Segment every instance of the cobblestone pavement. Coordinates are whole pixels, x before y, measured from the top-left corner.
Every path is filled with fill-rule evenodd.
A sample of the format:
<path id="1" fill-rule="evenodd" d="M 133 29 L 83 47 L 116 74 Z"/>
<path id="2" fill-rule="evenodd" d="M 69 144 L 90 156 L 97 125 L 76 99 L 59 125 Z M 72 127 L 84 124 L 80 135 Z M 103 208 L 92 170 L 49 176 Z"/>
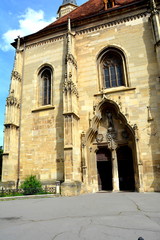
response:
<path id="1" fill-rule="evenodd" d="M 139 237 L 143 237 L 146 240 L 160 240 L 160 193 L 97 193 L 95 194 L 89 194 L 73 197 L 60 197 L 18 200 L 0 201 L 0 240 L 138 240 Z"/>

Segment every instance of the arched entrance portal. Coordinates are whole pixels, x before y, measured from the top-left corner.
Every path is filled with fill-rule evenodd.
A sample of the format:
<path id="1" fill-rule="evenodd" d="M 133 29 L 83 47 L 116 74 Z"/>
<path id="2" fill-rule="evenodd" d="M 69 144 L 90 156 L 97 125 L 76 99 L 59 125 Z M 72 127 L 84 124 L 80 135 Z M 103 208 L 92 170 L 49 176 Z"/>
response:
<path id="1" fill-rule="evenodd" d="M 90 128 L 87 133 L 85 139 L 84 144 L 82 144 L 82 150 L 83 170 L 83 178 L 88 180 L 89 186 L 93 184 L 94 189 L 98 190 L 117 191 L 135 191 L 140 189 L 139 170 L 139 166 L 137 163 L 139 155 L 137 155 L 137 144 L 135 136 L 135 129 L 136 125 L 131 126 L 127 121 L 126 117 L 122 114 L 117 104 L 111 100 L 105 98 L 96 106 L 96 112 L 94 117 L 90 123 Z M 88 179 L 84 178 L 88 176 Z"/>
<path id="2" fill-rule="evenodd" d="M 135 191 L 135 184 L 136 170 L 137 166 L 135 156 L 136 156 L 135 152 L 132 154 L 135 149 L 135 138 L 133 130 L 127 123 L 126 118 L 120 112 L 118 108 L 115 104 L 108 102 L 104 102 L 101 106 L 100 113 L 101 111 L 101 119 L 100 119 L 96 134 L 92 143 L 96 148 L 96 154 L 97 176 L 98 186 L 99 190 L 118 191 Z"/>
<path id="3" fill-rule="evenodd" d="M 105 190 L 109 191 L 113 190 L 112 181 L 112 169 L 111 154 L 110 150 L 104 147 L 103 148 L 99 148 L 99 150 L 97 152 L 97 162 L 98 180 L 98 186 L 99 190 Z"/>

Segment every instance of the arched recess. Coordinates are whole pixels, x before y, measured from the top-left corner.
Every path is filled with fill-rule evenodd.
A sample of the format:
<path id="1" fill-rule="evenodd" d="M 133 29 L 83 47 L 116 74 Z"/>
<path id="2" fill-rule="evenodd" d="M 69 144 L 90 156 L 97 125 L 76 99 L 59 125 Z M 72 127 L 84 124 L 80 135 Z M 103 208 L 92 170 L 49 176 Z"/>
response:
<path id="1" fill-rule="evenodd" d="M 139 179 L 137 159 L 137 155 L 135 135 L 134 129 L 130 125 L 125 117 L 120 110 L 118 105 L 113 101 L 109 99 L 104 98 L 96 107 L 95 115 L 92 120 L 91 125 L 86 134 L 85 138 L 86 152 L 85 156 L 86 156 L 85 164 L 86 168 L 86 173 L 87 181 L 89 185 L 93 184 L 95 189 L 99 189 L 98 185 L 100 185 L 98 181 L 99 175 L 97 167 L 100 164 L 96 162 L 100 160 L 99 159 L 98 153 L 103 152 L 104 154 L 110 151 L 112 160 L 112 169 L 108 162 L 108 167 L 109 171 L 112 171 L 113 191 L 126 190 L 139 190 Z M 129 159 L 124 163 L 128 164 L 128 169 L 125 170 L 129 172 L 133 169 L 131 178 L 135 178 L 134 179 L 129 187 L 125 188 L 125 183 L 121 184 L 122 177 L 126 179 L 129 177 L 128 173 L 124 174 L 126 172 L 121 169 L 126 166 L 120 160 L 125 160 L 124 157 L 125 156 L 124 151 L 129 148 L 128 153 Z M 111 184 L 109 184 L 109 189 L 103 189 L 103 185 L 101 190 L 111 190 Z M 108 172 L 109 176 L 112 173 Z M 104 175 L 102 177 L 104 180 Z M 106 172 L 107 175 L 107 169 Z"/>

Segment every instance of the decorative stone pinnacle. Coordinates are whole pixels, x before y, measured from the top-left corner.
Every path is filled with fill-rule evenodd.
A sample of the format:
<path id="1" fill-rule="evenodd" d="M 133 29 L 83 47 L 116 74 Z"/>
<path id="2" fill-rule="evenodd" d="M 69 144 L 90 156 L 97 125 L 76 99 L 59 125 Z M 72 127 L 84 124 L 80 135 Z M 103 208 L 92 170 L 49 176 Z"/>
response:
<path id="1" fill-rule="evenodd" d="M 150 7 L 151 13 L 154 14 L 158 12 L 156 6 L 155 0 L 150 0 L 150 5 L 149 3 Z"/>

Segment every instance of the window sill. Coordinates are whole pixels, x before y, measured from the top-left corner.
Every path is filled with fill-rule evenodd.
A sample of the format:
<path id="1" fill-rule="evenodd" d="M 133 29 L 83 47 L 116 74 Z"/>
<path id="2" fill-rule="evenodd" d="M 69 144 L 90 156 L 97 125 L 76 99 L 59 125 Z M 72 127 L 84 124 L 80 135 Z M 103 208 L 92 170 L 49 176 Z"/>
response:
<path id="1" fill-rule="evenodd" d="M 93 95 L 96 96 L 104 94 L 113 93 L 127 91 L 132 91 L 136 89 L 135 87 L 126 87 L 122 86 L 124 87 L 117 87 L 113 88 L 103 89 L 100 93 L 96 94 Z"/>
<path id="2" fill-rule="evenodd" d="M 32 110 L 32 112 L 37 112 L 42 111 L 51 110 L 55 109 L 55 107 L 50 105 L 45 105 L 47 106 L 42 106 L 38 108 Z"/>

